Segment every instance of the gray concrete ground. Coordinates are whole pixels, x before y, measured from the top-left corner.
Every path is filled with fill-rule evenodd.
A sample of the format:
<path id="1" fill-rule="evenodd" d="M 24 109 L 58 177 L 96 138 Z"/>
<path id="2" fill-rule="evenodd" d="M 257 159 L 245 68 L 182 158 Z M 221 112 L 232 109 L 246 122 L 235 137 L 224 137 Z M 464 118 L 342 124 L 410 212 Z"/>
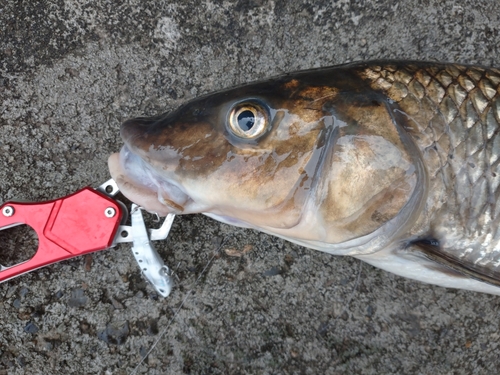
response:
<path id="1" fill-rule="evenodd" d="M 177 218 L 170 240 L 157 246 L 166 262 L 175 269 L 180 282 L 168 299 L 159 299 L 142 279 L 128 245 L 50 266 L 0 285 L 0 374 L 131 374 L 153 343 L 159 341 L 149 357 L 137 369 L 137 373 L 162 374 L 495 374 L 499 366 L 500 297 L 429 286 L 394 276 L 351 259 L 330 256 L 251 231 L 233 228 L 200 216 Z M 230 2 L 185 0 L 145 2 L 137 0 L 105 2 L 79 1 L 6 1 L 0 3 L 0 199 L 42 200 L 63 196 L 89 184 L 95 186 L 108 179 L 107 156 L 121 147 L 118 131 L 121 122 L 129 117 L 166 111 L 200 94 L 289 71 L 378 58 L 435 60 L 498 65 L 500 13 L 494 1 L 277 1 L 245 0 Z M 12 232 L 1 234 L 2 252 L 10 249 L 25 257 L 33 246 L 31 236 Z M 237 252 L 245 253 L 240 257 L 227 255 Z"/>

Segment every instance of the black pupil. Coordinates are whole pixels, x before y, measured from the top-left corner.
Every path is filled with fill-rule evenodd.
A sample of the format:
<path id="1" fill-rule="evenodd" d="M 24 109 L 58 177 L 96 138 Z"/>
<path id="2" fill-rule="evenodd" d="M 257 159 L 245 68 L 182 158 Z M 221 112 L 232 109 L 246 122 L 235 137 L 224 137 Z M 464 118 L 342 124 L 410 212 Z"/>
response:
<path id="1" fill-rule="evenodd" d="M 245 110 L 239 114 L 237 118 L 238 124 L 241 130 L 246 131 L 250 130 L 254 125 L 255 123 L 255 116 L 253 112 L 249 110 Z"/>

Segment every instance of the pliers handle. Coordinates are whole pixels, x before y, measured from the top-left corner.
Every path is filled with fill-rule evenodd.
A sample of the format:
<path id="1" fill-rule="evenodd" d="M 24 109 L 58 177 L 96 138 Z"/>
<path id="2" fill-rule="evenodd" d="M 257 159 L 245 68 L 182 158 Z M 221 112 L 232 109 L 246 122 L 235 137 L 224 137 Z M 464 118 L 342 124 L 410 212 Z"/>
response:
<path id="1" fill-rule="evenodd" d="M 107 249 L 120 242 L 133 242 L 133 253 L 145 276 L 162 296 L 166 296 L 170 293 L 172 282 L 167 268 L 152 246 L 150 238 L 159 239 L 167 237 L 174 216 L 170 215 L 160 229 L 147 230 L 139 207 L 133 205 L 132 218 L 132 226 L 120 225 L 127 217 L 128 213 L 124 204 L 112 198 L 119 191 L 113 180 L 109 180 L 97 189 L 86 187 L 66 197 L 44 202 L 7 202 L 0 206 L 0 230 L 24 224 L 29 226 L 37 233 L 39 245 L 37 251 L 30 260 L 8 267 L 0 266 L 0 282 L 5 281 L 38 268 L 80 255 Z"/>
<path id="2" fill-rule="evenodd" d="M 39 244 L 38 250 L 32 258 L 22 263 L 9 267 L 2 267 L 0 271 L 0 281 L 4 281 L 19 275 L 47 265 L 77 256 L 109 248 L 112 244 L 123 214 L 122 208 L 117 202 L 92 188 L 86 187 L 68 196 L 47 202 L 35 203 L 7 202 L 0 207 L 0 230 L 23 224 L 30 226 L 37 233 Z"/>

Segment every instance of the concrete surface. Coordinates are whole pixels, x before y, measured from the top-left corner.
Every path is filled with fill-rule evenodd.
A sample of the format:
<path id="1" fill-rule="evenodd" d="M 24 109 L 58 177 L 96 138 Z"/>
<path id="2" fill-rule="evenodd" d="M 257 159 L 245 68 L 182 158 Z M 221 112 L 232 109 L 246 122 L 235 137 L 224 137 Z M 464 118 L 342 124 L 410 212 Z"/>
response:
<path id="1" fill-rule="evenodd" d="M 170 241 L 157 245 L 164 259 L 177 273 L 179 284 L 168 299 L 159 299 L 142 279 L 128 245 L 54 265 L 0 285 L 0 374 L 124 374 L 135 373 L 169 374 L 493 374 L 499 369 L 500 297 L 434 287 L 396 277 L 349 258 L 339 258 L 302 248 L 253 231 L 236 229 L 200 216 L 177 218 Z M 0 199 L 40 200 L 60 197 L 88 184 L 96 186 L 108 178 L 106 158 L 121 146 L 118 131 L 120 123 L 129 117 L 166 111 L 193 97 L 225 87 L 294 70 L 376 58 L 420 59 L 496 65 L 499 45 L 499 8 L 493 1 L 389 1 L 209 1 L 145 2 L 137 0 L 104 2 L 66 0 L 39 2 L 10 0 L 0 3 Z M 34 247 L 30 233 L 1 232 L 2 252 L 15 249 L 22 260 Z M 137 368 L 138 363 L 155 341 L 159 341 L 149 357 Z"/>

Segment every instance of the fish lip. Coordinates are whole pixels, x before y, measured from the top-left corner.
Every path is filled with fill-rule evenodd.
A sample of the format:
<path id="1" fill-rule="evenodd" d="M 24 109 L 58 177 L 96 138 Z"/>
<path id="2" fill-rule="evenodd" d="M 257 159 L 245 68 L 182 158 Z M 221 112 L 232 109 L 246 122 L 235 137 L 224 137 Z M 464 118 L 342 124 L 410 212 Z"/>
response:
<path id="1" fill-rule="evenodd" d="M 132 151 L 130 147 L 124 145 L 119 153 L 112 154 L 107 161 L 112 178 L 114 179 L 123 195 L 148 211 L 156 213 L 162 216 L 172 213 L 177 214 L 184 213 L 186 206 L 191 203 L 191 199 L 181 186 L 170 179 L 166 178 L 155 170 L 144 160 L 137 154 Z"/>

